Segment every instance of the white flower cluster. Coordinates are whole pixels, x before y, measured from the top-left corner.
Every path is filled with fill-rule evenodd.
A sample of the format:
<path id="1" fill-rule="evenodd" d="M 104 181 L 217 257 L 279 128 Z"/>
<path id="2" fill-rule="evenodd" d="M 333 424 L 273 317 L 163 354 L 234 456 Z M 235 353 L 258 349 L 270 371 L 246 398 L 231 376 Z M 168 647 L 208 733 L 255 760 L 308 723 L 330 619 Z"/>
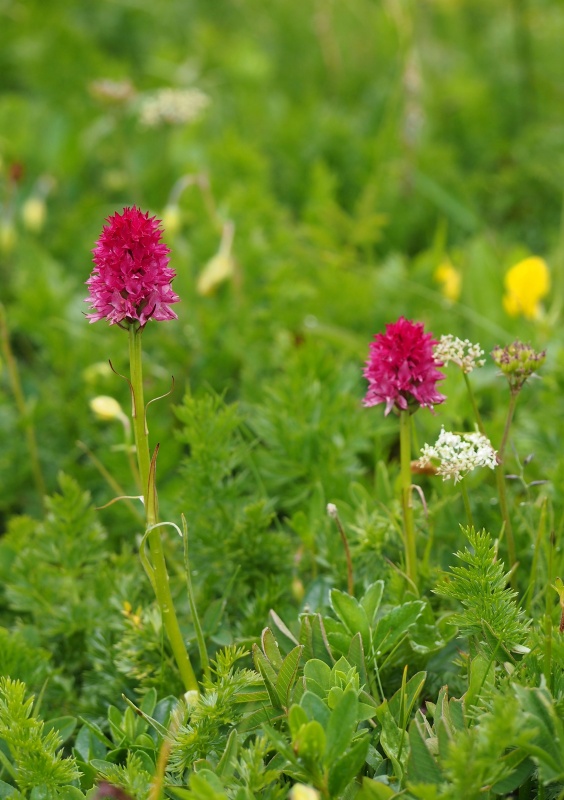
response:
<path id="1" fill-rule="evenodd" d="M 486 360 L 481 357 L 485 354 L 479 344 L 473 344 L 468 339 L 462 340 L 450 334 L 443 335 L 438 343 L 434 348 L 434 358 L 436 362 L 446 365 L 451 361 L 459 366 L 464 373 L 470 373 L 474 368 L 484 366 Z"/>
<path id="2" fill-rule="evenodd" d="M 446 431 L 442 428 L 436 444 L 432 446 L 425 443 L 421 451 L 421 457 L 418 462 L 418 466 L 423 467 L 436 463 L 436 473 L 442 476 L 444 481 L 452 477 L 455 484 L 476 467 L 488 467 L 493 470 L 497 465 L 497 454 L 487 437 L 478 432 L 462 434 L 462 435 Z"/>
<path id="3" fill-rule="evenodd" d="M 210 103 L 210 97 L 198 89 L 181 89 L 165 88 L 143 98 L 140 107 L 140 122 L 147 127 L 155 127 L 163 123 L 174 125 L 186 124 L 194 121 L 199 118 Z"/>

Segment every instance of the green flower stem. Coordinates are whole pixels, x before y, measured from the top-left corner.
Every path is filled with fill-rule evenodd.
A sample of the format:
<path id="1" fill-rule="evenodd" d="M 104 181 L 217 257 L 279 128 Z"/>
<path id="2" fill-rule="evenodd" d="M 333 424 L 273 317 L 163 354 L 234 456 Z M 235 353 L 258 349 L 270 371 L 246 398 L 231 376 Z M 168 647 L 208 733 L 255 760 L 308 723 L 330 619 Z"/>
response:
<path id="1" fill-rule="evenodd" d="M 462 372 L 466 386 L 468 394 L 473 411 L 479 430 L 482 435 L 486 436 L 485 428 L 477 405 L 472 388 L 467 372 Z"/>
<path id="2" fill-rule="evenodd" d="M 143 388 L 141 339 L 143 330 L 130 323 L 129 336 L 130 373 L 132 398 L 132 417 L 137 457 L 145 506 L 149 548 L 154 572 L 154 587 L 157 599 L 162 615 L 163 622 L 182 680 L 187 691 L 199 691 L 197 680 L 190 661 L 175 612 L 161 539 L 160 529 L 152 527 L 158 523 L 156 504 L 149 495 L 155 489 L 150 484 L 151 461 L 146 424 Z"/>
<path id="3" fill-rule="evenodd" d="M 496 479 L 499 498 L 501 515 L 504 524 L 509 560 L 510 569 L 514 570 L 517 562 L 515 542 L 508 508 L 505 479 L 504 460 L 505 449 L 508 441 L 509 433 L 516 405 L 518 395 L 518 391 L 512 391 L 510 395 L 510 399 L 506 421 L 501 444 L 498 453 L 499 462 L 496 471 Z M 515 571 L 513 571 L 511 577 L 512 588 L 516 589 L 516 580 Z"/>
<path id="4" fill-rule="evenodd" d="M 417 561 L 411 483 L 411 418 L 408 410 L 400 410 L 400 450 L 401 472 L 401 489 L 402 499 L 404 543 L 407 575 L 416 588 L 418 587 L 417 574 Z"/>
<path id="5" fill-rule="evenodd" d="M 460 484 L 462 497 L 468 521 L 469 526 L 475 530 L 474 522 L 469 499 L 468 492 L 466 486 L 465 480 L 463 479 Z"/>

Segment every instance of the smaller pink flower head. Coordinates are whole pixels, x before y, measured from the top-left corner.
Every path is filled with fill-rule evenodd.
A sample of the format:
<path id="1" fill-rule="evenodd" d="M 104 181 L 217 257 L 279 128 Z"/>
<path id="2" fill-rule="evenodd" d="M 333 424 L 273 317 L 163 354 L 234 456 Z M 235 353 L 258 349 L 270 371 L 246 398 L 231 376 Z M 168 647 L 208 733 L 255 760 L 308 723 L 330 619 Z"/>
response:
<path id="1" fill-rule="evenodd" d="M 397 322 L 388 324 L 385 332 L 376 335 L 370 345 L 370 355 L 363 373 L 369 383 L 368 390 L 363 402 L 365 406 L 372 406 L 386 402 L 385 416 L 395 407 L 404 410 L 415 405 L 432 408 L 436 404 L 442 403 L 446 398 L 436 390 L 436 383 L 445 377 L 437 368 L 433 353 L 433 346 L 437 343 L 431 333 L 424 333 L 423 323 L 415 323 L 400 316 Z"/>
<path id="2" fill-rule="evenodd" d="M 150 318 L 161 321 L 178 318 L 168 305 L 179 301 L 170 284 L 177 273 L 168 266 L 170 249 L 161 241 L 160 221 L 134 206 L 125 208 L 122 214 L 117 213 L 109 217 L 93 250 L 95 266 L 87 283 L 90 293 L 85 302 L 89 302 L 94 313 L 86 314 L 91 323 L 106 318 L 110 324 L 132 323 L 137 321 L 142 328 Z"/>

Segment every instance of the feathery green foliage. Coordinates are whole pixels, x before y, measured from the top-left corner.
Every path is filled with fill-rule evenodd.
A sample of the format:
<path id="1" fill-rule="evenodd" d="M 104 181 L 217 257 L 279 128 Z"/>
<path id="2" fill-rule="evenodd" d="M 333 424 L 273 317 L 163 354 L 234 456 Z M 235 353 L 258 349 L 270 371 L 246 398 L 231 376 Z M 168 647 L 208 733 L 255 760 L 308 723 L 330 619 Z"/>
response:
<path id="1" fill-rule="evenodd" d="M 465 532 L 471 547 L 455 554 L 464 566 L 451 566 L 451 573 L 442 578 L 434 591 L 439 595 L 458 600 L 465 609 L 453 615 L 453 622 L 460 626 L 461 635 L 470 637 L 488 656 L 501 661 L 508 657 L 508 653 L 523 653 L 529 650 L 523 645 L 527 638 L 529 626 L 524 619 L 524 614 L 516 602 L 517 593 L 507 587 L 508 577 L 489 534 L 485 531 L 477 532 L 470 528 Z"/>
<path id="2" fill-rule="evenodd" d="M 45 723 L 33 715 L 33 697 L 26 697 L 26 687 L 24 683 L 7 678 L 0 678 L 0 737 L 8 746 L 13 763 L 15 781 L 23 792 L 36 788 L 44 789 L 46 798 L 58 798 L 58 789 L 76 783 L 80 774 L 73 757 L 64 757 L 61 750 L 62 740 L 54 727 L 45 731 Z"/>

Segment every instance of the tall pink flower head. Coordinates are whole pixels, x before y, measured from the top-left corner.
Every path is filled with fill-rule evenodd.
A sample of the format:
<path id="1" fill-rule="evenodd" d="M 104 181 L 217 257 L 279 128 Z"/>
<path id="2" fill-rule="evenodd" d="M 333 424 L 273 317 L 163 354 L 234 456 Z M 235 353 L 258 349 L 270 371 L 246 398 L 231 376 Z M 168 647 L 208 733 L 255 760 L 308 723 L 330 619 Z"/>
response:
<path id="1" fill-rule="evenodd" d="M 172 289 L 171 282 L 177 273 L 168 266 L 170 249 L 161 240 L 160 221 L 134 206 L 125 208 L 122 214 L 117 213 L 109 217 L 93 250 L 95 266 L 87 283 L 90 293 L 85 302 L 90 303 L 93 312 L 86 315 L 91 323 L 106 318 L 110 324 L 122 325 L 137 322 L 142 328 L 149 319 L 164 321 L 178 318 L 169 305 L 178 302 L 179 298 Z"/>
<path id="2" fill-rule="evenodd" d="M 376 334 L 370 345 L 370 354 L 363 373 L 369 383 L 368 390 L 363 402 L 365 406 L 372 406 L 386 402 L 385 415 L 389 413 L 394 406 L 401 410 L 416 406 L 431 408 L 447 399 L 436 390 L 436 383 L 445 377 L 438 369 L 433 354 L 433 346 L 437 343 L 431 333 L 424 333 L 423 323 L 415 323 L 400 316 L 396 323 L 387 324 L 385 333 Z"/>

